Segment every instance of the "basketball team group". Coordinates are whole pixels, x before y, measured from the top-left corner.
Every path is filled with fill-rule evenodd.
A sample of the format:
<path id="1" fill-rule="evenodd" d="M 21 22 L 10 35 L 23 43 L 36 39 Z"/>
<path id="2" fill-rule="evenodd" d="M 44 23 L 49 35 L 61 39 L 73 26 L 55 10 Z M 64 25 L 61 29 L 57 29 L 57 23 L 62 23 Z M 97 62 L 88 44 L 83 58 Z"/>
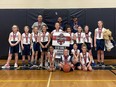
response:
<path id="1" fill-rule="evenodd" d="M 103 67 L 105 66 L 104 61 L 104 56 L 105 42 L 103 37 L 103 33 L 105 30 L 104 25 L 103 27 L 103 22 L 104 21 L 100 20 L 95 24 L 98 26 L 94 31 L 94 39 L 92 39 L 91 32 L 88 25 L 85 25 L 82 29 L 82 26 L 80 26 L 77 18 L 76 17 L 72 18 L 72 20 L 69 25 L 64 25 L 62 21 L 62 17 L 59 17 L 54 25 L 55 29 L 51 32 L 48 31 L 49 29 L 47 25 L 41 20 L 43 20 L 42 15 L 38 15 L 37 22 L 36 22 L 32 25 L 32 29 L 29 28 L 29 26 L 24 26 L 24 33 L 21 34 L 18 26 L 17 25 L 13 25 L 12 27 L 12 31 L 9 35 L 8 41 L 9 43 L 9 50 L 8 57 L 6 62 L 1 68 L 5 69 L 9 69 L 10 67 L 10 62 L 14 54 L 15 59 L 14 66 L 16 69 L 18 66 L 18 55 L 21 51 L 22 59 L 22 66 L 24 67 L 29 66 L 30 68 L 35 67 L 43 68 L 45 66 L 48 71 L 52 71 L 56 70 L 56 63 L 55 65 L 56 59 L 56 52 L 54 47 L 51 43 L 52 39 L 54 33 L 61 32 L 69 33 L 70 35 L 71 40 L 70 41 L 70 46 L 65 48 L 63 51 L 63 54 L 59 60 L 57 67 L 59 70 L 68 72 L 71 71 L 77 70 L 92 71 L 92 65 L 96 64 L 95 63 L 93 59 L 92 50 L 93 46 L 96 49 L 97 53 L 97 61 L 96 65 L 99 66 Z M 25 60 L 28 59 L 28 62 Z"/>

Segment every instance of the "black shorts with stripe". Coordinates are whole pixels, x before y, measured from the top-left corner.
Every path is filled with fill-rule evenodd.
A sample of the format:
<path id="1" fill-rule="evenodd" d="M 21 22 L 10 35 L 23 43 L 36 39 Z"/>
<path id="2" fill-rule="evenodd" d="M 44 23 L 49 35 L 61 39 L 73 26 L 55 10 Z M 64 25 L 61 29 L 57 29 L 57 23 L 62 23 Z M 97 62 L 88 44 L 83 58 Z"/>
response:
<path id="1" fill-rule="evenodd" d="M 10 54 L 19 53 L 19 44 L 18 44 L 14 46 L 10 46 L 9 48 L 9 52 Z M 10 43 L 14 44 L 18 41 L 13 41 Z"/>

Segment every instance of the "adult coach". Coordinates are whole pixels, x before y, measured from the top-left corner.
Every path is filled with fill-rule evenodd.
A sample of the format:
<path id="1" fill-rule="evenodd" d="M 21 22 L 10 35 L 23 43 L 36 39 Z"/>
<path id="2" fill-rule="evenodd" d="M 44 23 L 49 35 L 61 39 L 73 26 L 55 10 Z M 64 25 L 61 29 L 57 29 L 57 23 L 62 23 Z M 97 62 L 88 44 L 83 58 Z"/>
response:
<path id="1" fill-rule="evenodd" d="M 34 26 L 37 26 L 38 28 L 38 32 L 41 32 L 42 30 L 42 26 L 45 25 L 47 25 L 43 22 L 43 18 L 42 15 L 38 15 L 37 21 L 38 20 L 37 22 L 33 23 L 32 28 L 33 30 Z"/>

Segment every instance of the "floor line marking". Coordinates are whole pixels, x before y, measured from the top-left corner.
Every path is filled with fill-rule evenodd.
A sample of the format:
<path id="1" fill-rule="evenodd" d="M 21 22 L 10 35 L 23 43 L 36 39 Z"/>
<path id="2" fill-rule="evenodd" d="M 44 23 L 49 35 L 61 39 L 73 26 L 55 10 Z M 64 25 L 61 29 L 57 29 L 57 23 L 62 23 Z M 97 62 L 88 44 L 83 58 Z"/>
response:
<path id="1" fill-rule="evenodd" d="M 75 82 L 73 81 L 78 82 L 109 82 L 114 81 L 115 83 L 116 80 L 52 80 L 50 81 L 58 82 L 62 81 L 67 82 Z"/>
<path id="2" fill-rule="evenodd" d="M 0 82 L 47 82 L 49 80 L 0 80 Z"/>
<path id="3" fill-rule="evenodd" d="M 51 80 L 51 77 L 52 73 L 50 73 L 49 78 L 48 80 L 0 80 L 0 82 L 48 82 L 47 85 L 47 87 L 51 86 L 50 85 L 50 82 L 116 82 L 116 80 Z"/>
<path id="4" fill-rule="evenodd" d="M 114 71 L 110 70 L 109 70 L 112 74 L 116 76 L 116 73 Z"/>
<path id="5" fill-rule="evenodd" d="M 51 78 L 52 74 L 52 72 L 50 72 L 48 80 L 47 87 L 51 86 L 50 85 Z"/>
<path id="6" fill-rule="evenodd" d="M 115 69 L 115 67 L 111 65 L 109 66 L 113 68 L 111 69 Z"/>

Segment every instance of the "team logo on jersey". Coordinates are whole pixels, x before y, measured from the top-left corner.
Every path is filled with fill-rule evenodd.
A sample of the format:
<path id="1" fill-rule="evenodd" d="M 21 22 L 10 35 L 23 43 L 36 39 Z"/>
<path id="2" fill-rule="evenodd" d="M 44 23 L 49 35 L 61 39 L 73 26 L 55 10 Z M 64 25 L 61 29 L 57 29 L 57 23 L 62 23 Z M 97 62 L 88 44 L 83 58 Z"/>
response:
<path id="1" fill-rule="evenodd" d="M 57 41 L 61 46 L 64 42 L 65 44 L 66 38 L 63 34 L 62 32 L 59 36 L 58 35 L 56 39 Z"/>

